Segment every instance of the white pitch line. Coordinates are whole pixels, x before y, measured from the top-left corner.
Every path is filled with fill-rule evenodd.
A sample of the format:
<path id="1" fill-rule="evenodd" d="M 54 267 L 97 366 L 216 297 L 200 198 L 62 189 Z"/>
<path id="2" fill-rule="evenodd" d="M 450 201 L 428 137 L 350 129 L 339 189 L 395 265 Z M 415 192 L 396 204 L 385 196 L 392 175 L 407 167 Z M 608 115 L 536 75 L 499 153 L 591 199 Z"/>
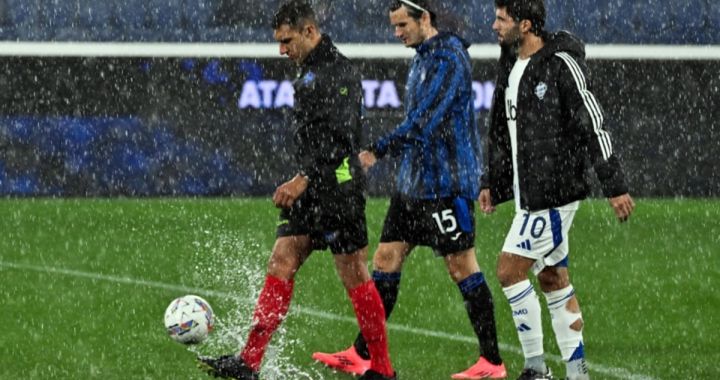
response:
<path id="1" fill-rule="evenodd" d="M 0 267 L 54 274 L 125 284 L 170 290 L 185 293 L 199 294 L 221 298 L 238 299 L 245 303 L 252 304 L 255 300 L 240 299 L 231 293 L 145 280 L 122 276 L 105 275 L 98 273 L 51 267 L 0 261 Z M 389 330 L 459 342 L 473 344 L 477 344 L 477 339 L 473 337 L 462 336 L 438 331 L 424 329 L 388 322 L 387 326 Z M 605 366 L 600 364 L 588 363 L 589 368 L 596 372 L 619 379 L 636 380 L 656 380 L 652 377 L 640 374 L 635 374 L 626 369 Z M 291 313 L 297 313 L 333 321 L 357 324 L 355 317 L 343 316 L 293 304 Z M 500 343 L 500 349 L 522 355 L 522 351 L 520 348 Z M 564 362 L 559 356 L 546 354 L 546 358 L 558 363 Z"/>

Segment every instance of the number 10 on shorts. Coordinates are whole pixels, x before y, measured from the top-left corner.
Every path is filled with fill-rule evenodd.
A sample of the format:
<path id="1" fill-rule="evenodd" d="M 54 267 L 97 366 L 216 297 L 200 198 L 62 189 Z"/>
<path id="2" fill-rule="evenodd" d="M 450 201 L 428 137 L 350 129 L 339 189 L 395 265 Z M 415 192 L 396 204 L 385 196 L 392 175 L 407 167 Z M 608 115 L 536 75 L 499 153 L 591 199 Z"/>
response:
<path id="1" fill-rule="evenodd" d="M 533 238 L 537 239 L 541 237 L 546 227 L 547 223 L 546 219 L 542 216 L 536 216 L 530 226 L 530 233 Z M 519 236 L 524 236 L 530 220 L 531 214 L 527 213 L 523 215 L 524 221 L 522 226 L 519 232 Z"/>

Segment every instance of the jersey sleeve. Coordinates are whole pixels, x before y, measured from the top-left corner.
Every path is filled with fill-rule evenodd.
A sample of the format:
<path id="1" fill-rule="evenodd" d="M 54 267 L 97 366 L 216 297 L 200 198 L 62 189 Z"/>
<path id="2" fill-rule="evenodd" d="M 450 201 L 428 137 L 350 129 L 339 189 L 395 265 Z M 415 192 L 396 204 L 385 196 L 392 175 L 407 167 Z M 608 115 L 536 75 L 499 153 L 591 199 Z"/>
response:
<path id="1" fill-rule="evenodd" d="M 427 90 L 414 102 L 415 106 L 408 113 L 406 117 L 394 130 L 377 141 L 371 149 L 380 158 L 386 154 L 397 155 L 405 144 L 412 144 L 423 145 L 427 143 L 430 137 L 442 122 L 456 97 L 464 78 L 464 73 L 459 62 L 461 58 L 451 53 L 446 53 L 437 57 L 427 74 L 430 82 L 424 86 Z M 406 94 L 406 96 L 413 96 L 413 94 Z"/>

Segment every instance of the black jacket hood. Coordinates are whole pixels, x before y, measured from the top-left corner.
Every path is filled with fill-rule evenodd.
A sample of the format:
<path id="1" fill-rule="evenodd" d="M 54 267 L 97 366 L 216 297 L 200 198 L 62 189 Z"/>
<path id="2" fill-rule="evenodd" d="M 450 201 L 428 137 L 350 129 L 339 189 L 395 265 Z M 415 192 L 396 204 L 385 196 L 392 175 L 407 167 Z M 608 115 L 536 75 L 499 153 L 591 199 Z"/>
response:
<path id="1" fill-rule="evenodd" d="M 560 31 L 555 33 L 543 33 L 542 37 L 544 41 L 545 45 L 537 54 L 541 57 L 551 56 L 558 52 L 566 52 L 573 56 L 583 59 L 585 58 L 585 47 L 583 42 L 577 37 L 566 31 Z"/>

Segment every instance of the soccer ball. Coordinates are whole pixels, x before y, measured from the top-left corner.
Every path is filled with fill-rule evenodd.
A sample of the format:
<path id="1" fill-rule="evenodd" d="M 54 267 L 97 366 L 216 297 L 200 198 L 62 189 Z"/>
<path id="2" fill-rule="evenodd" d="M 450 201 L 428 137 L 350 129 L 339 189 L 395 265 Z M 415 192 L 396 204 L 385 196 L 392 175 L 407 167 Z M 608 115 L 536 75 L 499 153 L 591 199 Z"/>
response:
<path id="1" fill-rule="evenodd" d="M 205 340 L 214 327 L 214 314 L 208 302 L 199 296 L 193 295 L 187 295 L 173 300 L 167 308 L 164 317 L 164 324 L 168 334 L 174 340 L 180 343 L 187 344 L 196 344 Z"/>

